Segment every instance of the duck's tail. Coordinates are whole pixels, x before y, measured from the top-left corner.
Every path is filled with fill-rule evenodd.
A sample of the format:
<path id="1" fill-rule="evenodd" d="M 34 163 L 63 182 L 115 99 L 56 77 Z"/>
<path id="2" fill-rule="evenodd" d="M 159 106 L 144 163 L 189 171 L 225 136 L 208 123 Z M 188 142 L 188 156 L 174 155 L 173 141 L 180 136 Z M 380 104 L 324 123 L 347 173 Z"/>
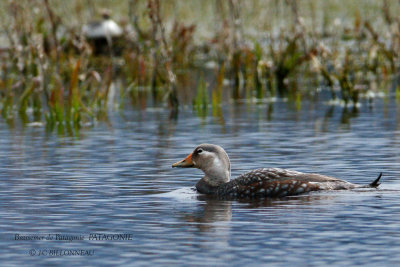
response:
<path id="1" fill-rule="evenodd" d="M 382 171 L 377 178 L 371 183 L 370 182 L 369 187 L 377 188 L 380 184 L 379 182 L 382 176 Z"/>

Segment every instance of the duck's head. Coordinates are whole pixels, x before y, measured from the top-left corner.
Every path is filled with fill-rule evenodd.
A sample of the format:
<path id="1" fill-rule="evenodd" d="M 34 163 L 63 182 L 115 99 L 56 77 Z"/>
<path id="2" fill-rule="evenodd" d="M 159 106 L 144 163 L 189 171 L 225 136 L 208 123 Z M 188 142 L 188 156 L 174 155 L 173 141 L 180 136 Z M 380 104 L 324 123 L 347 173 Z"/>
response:
<path id="1" fill-rule="evenodd" d="M 103 19 L 106 20 L 110 19 L 111 15 L 111 11 L 108 9 L 102 9 L 100 13 Z"/>
<path id="2" fill-rule="evenodd" d="M 223 148 L 217 145 L 209 144 L 201 144 L 195 148 L 193 152 L 184 159 L 172 165 L 172 167 L 189 168 L 198 168 L 202 170 L 205 174 L 204 180 L 208 183 L 213 186 L 218 186 L 224 183 L 229 182 L 231 173 L 230 162 L 229 158 L 227 154 Z"/>

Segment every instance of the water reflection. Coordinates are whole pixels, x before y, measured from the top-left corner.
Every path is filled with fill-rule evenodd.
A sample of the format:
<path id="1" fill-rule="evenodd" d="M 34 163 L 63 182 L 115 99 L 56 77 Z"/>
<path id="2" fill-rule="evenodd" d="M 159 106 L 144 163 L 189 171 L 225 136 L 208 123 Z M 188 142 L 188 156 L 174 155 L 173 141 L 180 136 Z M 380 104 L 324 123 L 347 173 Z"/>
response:
<path id="1" fill-rule="evenodd" d="M 200 210 L 193 213 L 185 212 L 184 218 L 186 222 L 192 223 L 196 223 L 195 225 L 201 232 L 206 231 L 218 231 L 222 224 L 214 224 L 217 222 L 227 222 L 231 221 L 232 217 L 232 201 L 223 201 L 216 199 L 211 198 L 204 196 L 198 196 L 197 199 L 203 203 L 200 206 Z M 225 228 L 225 224 L 224 226 L 221 228 Z"/>
<path id="2" fill-rule="evenodd" d="M 342 112 L 341 123 L 349 125 L 352 118 L 354 118 L 358 117 L 359 113 L 359 111 L 357 107 L 354 107 L 350 109 L 348 107 L 344 107 Z"/>
<path id="3" fill-rule="evenodd" d="M 303 209 L 308 205 L 313 206 L 320 204 L 334 203 L 338 197 L 334 192 L 322 193 L 313 193 L 300 196 L 294 196 L 282 198 L 268 198 L 248 199 L 226 200 L 222 200 L 217 197 L 197 194 L 196 199 L 202 203 L 199 204 L 199 208 L 194 211 L 183 212 L 183 217 L 185 221 L 191 224 L 194 223 L 194 224 L 200 232 L 208 232 L 212 231 L 222 233 L 221 229 L 227 229 L 229 224 L 221 224 L 217 222 L 228 222 L 232 220 L 232 207 L 234 204 L 236 209 L 241 209 L 245 210 L 252 209 L 263 209 L 271 210 L 271 216 L 275 213 L 272 209 L 278 209 L 283 211 L 287 209 L 296 209 L 300 207 Z"/>

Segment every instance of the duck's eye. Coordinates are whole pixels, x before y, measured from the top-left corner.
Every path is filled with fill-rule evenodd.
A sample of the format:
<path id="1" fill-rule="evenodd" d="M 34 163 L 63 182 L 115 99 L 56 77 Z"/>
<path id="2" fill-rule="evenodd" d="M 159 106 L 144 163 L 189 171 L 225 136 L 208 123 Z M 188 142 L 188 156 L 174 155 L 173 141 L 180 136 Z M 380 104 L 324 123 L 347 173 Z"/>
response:
<path id="1" fill-rule="evenodd" d="M 202 149 L 198 149 L 197 152 L 199 154 L 200 154 L 204 151 Z"/>

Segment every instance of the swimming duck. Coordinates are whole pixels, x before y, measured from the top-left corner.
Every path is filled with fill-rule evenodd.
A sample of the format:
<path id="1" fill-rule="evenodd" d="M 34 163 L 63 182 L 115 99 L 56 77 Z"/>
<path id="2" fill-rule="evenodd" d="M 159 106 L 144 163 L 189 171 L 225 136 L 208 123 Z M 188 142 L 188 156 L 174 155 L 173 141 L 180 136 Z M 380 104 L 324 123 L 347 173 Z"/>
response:
<path id="1" fill-rule="evenodd" d="M 184 159 L 172 165 L 172 167 L 187 168 L 199 168 L 204 172 L 205 176 L 196 184 L 196 188 L 199 193 L 227 198 L 248 198 L 271 197 L 281 197 L 301 194 L 312 191 L 323 190 L 337 190 L 379 186 L 379 181 L 382 175 L 382 172 L 377 179 L 368 185 L 358 185 L 336 178 L 319 174 L 311 173 L 307 173 L 277 168 L 263 168 L 250 171 L 241 175 L 235 179 L 231 180 L 231 167 L 229 157 L 223 148 L 217 145 L 209 144 L 201 144 L 195 148 L 193 152 Z"/>

